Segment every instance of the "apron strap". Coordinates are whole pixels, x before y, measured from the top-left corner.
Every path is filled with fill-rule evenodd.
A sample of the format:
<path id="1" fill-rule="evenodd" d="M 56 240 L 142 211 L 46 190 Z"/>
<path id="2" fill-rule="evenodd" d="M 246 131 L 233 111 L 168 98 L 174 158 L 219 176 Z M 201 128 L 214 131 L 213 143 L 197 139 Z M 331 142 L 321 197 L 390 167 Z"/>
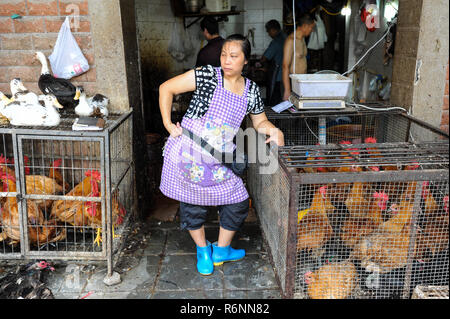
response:
<path id="1" fill-rule="evenodd" d="M 182 133 L 189 138 L 199 145 L 202 149 L 206 150 L 209 153 L 220 162 L 224 162 L 223 161 L 224 154 L 220 152 L 215 149 L 205 140 L 201 137 L 189 130 L 183 127 L 182 128 Z"/>

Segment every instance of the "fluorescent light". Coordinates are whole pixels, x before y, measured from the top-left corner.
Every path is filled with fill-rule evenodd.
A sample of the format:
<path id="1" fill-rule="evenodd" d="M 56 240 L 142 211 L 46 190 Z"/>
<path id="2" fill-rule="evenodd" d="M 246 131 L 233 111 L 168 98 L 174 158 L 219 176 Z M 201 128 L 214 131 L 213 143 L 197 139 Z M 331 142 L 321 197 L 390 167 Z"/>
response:
<path id="1" fill-rule="evenodd" d="M 343 7 L 341 11 L 341 15 L 348 16 L 352 15 L 351 14 L 351 10 L 348 6 L 344 6 L 346 7 Z"/>

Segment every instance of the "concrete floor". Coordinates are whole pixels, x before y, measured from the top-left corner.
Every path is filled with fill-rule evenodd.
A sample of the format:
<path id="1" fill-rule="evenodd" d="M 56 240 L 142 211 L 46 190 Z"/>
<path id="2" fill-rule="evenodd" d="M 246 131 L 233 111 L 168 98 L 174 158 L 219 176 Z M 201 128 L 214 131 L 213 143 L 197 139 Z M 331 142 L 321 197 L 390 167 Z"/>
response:
<path id="1" fill-rule="evenodd" d="M 165 222 L 152 220 L 146 223 L 137 223 L 132 225 L 131 232 L 116 264 L 115 271 L 121 274 L 121 283 L 113 286 L 106 286 L 103 282 L 107 270 L 104 262 L 72 262 L 52 261 L 55 270 L 49 274 L 47 284 L 56 299 L 100 298 L 143 299 L 166 299 L 170 298 L 183 299 L 231 299 L 235 298 L 280 299 L 281 294 L 264 246 L 258 222 L 246 222 L 233 240 L 232 247 L 245 249 L 247 254 L 243 260 L 215 267 L 213 275 L 203 276 L 196 272 L 196 255 L 195 246 L 187 231 L 179 230 L 179 221 Z M 215 215 L 205 224 L 206 238 L 212 242 L 217 241 L 218 231 L 218 223 Z"/>

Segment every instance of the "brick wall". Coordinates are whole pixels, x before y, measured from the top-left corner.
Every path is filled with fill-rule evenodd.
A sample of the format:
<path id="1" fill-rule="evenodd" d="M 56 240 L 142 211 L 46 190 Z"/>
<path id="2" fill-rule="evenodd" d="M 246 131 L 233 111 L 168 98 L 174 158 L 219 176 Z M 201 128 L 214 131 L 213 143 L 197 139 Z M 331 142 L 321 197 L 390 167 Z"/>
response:
<path id="1" fill-rule="evenodd" d="M 90 65 L 90 71 L 71 79 L 72 83 L 83 86 L 88 95 L 96 93 L 96 74 L 89 13 L 87 0 L 0 0 L 0 91 L 10 94 L 9 81 L 16 77 L 21 78 L 27 88 L 36 93 L 40 93 L 37 84 L 41 69 L 39 61 L 34 59 L 35 51 L 42 51 L 47 57 L 51 54 L 58 35 L 59 30 L 67 15 L 74 15 L 79 13 L 79 27 L 75 29 L 74 19 L 71 19 L 71 30 L 77 42 Z M 21 19 L 11 19 L 12 14 L 22 15 Z"/>
<path id="2" fill-rule="evenodd" d="M 440 128 L 448 133 L 449 131 L 449 64 L 447 64 L 446 78 L 446 82 L 445 86 L 444 95 L 443 108 Z"/>

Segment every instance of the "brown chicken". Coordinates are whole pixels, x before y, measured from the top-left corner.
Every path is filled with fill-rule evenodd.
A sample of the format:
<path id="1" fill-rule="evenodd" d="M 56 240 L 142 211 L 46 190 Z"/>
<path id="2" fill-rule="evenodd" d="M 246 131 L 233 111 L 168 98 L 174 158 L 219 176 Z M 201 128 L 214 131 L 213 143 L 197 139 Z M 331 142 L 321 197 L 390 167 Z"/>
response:
<path id="1" fill-rule="evenodd" d="M 391 204 L 390 210 L 393 216 L 388 220 L 380 225 L 380 230 L 396 233 L 400 233 L 404 229 L 405 225 L 410 223 L 413 212 L 413 202 L 408 200 L 404 200 L 397 204 Z"/>
<path id="2" fill-rule="evenodd" d="M 319 257 L 324 253 L 321 249 L 326 242 L 330 239 L 333 232 L 328 217 L 330 215 L 334 212 L 335 208 L 331 203 L 327 197 L 327 186 L 322 186 L 315 194 L 312 201 L 311 206 L 307 209 L 299 212 L 298 218 L 297 239 L 297 249 L 300 250 L 305 249 L 309 252 L 312 252 L 314 256 Z"/>
<path id="3" fill-rule="evenodd" d="M 357 284 L 357 273 L 355 265 L 348 260 L 340 262 L 326 264 L 314 272 L 309 272 L 305 274 L 305 281 L 307 284 L 308 295 L 313 299 L 344 299 L 350 296 Z"/>
<path id="4" fill-rule="evenodd" d="M 32 200 L 27 200 L 28 239 L 31 244 L 38 244 L 49 243 L 64 239 L 66 237 L 66 233 L 64 229 L 59 231 L 54 220 L 50 221 L 45 220 L 43 215 L 36 202 Z M 0 235 L 0 241 L 7 239 L 9 239 L 11 244 L 17 244 L 20 240 L 19 215 L 17 201 L 16 197 L 8 197 L 5 202 L 1 210 L 0 216 L 0 220 L 2 224 L 3 231 Z M 15 177 L 0 172 L 0 177 L 4 183 L 8 183 L 8 188 L 10 192 L 16 192 Z"/>
<path id="5" fill-rule="evenodd" d="M 352 187 L 345 202 L 346 207 L 349 213 L 349 217 L 353 219 L 362 218 L 367 218 L 368 210 L 371 202 L 369 196 L 368 196 L 371 189 L 370 185 L 367 183 L 355 182 Z"/>
<path id="6" fill-rule="evenodd" d="M 386 193 L 382 192 L 374 192 L 372 196 L 373 198 L 371 205 L 367 213 L 367 218 L 373 222 L 376 226 L 380 225 L 383 221 L 383 212 L 387 210 L 387 202 L 389 201 L 389 197 Z"/>
<path id="7" fill-rule="evenodd" d="M 69 223 L 75 226 L 84 226 L 88 225 L 88 218 L 84 212 L 84 206 L 86 206 L 86 202 L 74 200 L 58 200 L 53 203 L 50 216 L 57 218 L 60 221 Z M 87 171 L 85 174 L 85 178 L 70 191 L 64 195 L 69 196 L 79 196 L 88 197 L 92 192 L 92 179 L 100 181 L 100 176 L 99 172 L 95 171 Z"/>
<path id="8" fill-rule="evenodd" d="M 29 175 L 30 171 L 30 167 L 26 167 L 25 172 L 26 194 L 48 195 L 52 195 L 57 194 L 62 192 L 62 187 L 56 182 L 51 178 L 41 175 Z M 15 161 L 7 159 L 1 155 L 0 158 L 0 163 L 1 171 L 6 174 L 15 179 L 15 172 L 13 166 L 7 167 L 15 162 Z M 34 200 L 40 209 L 44 209 L 48 208 L 52 204 L 52 200 Z M 4 192 L 10 191 L 7 188 L 7 183 L 4 184 L 2 188 Z M 29 160 L 28 157 L 24 155 L 24 162 L 28 164 Z"/>
<path id="9" fill-rule="evenodd" d="M 425 254 L 428 249 L 431 253 L 431 256 L 434 257 L 438 253 L 448 249 L 449 243 L 449 199 L 448 195 L 443 198 L 444 203 L 442 212 L 437 212 L 428 215 L 423 228 L 419 232 L 417 240 L 418 242 L 418 258 L 425 259 Z"/>
<path id="10" fill-rule="evenodd" d="M 406 225 L 400 232 L 391 232 L 380 229 L 366 236 L 362 237 L 355 247 L 351 256 L 361 260 L 361 267 L 365 269 L 368 272 L 386 273 L 394 269 L 406 266 L 408 254 L 410 231 L 410 225 Z M 413 251 L 417 251 L 415 247 Z"/>
<path id="11" fill-rule="evenodd" d="M 340 236 L 342 241 L 347 247 L 352 248 L 356 245 L 360 238 L 370 234 L 375 231 L 378 227 L 372 220 L 364 218 L 348 218 L 342 226 L 341 230 L 341 234 Z"/>
<path id="12" fill-rule="evenodd" d="M 69 190 L 69 185 L 65 180 L 62 175 L 59 169 L 61 165 L 62 161 L 62 159 L 56 159 L 52 164 L 49 171 L 49 177 L 55 180 L 58 184 L 62 186 L 64 194 L 65 192 L 66 194 Z"/>
<path id="13" fill-rule="evenodd" d="M 62 186 L 58 184 L 55 180 L 49 177 L 41 175 L 25 175 L 26 187 L 26 194 L 46 195 L 50 195 L 61 194 L 63 190 Z M 49 209 L 53 201 L 52 200 L 36 199 L 36 203 L 40 209 Z"/>
<path id="14" fill-rule="evenodd" d="M 102 221 L 101 202 L 88 202 L 88 205 L 85 206 L 85 212 L 89 219 L 90 226 L 97 229 L 97 235 L 94 241 L 99 247 L 102 240 L 101 232 L 102 228 Z M 112 223 L 113 225 L 112 230 L 112 234 L 113 238 L 116 238 L 115 231 L 115 227 L 122 224 L 125 216 L 126 212 L 124 208 L 120 203 L 118 197 L 118 190 L 112 193 Z M 101 193 L 96 193 L 95 191 L 92 193 L 92 197 L 101 196 Z"/>
<path id="15" fill-rule="evenodd" d="M 429 183 L 428 181 L 423 183 L 422 190 L 422 197 L 424 201 L 424 213 L 427 217 L 431 215 L 439 209 L 439 206 L 434 198 L 431 193 L 429 187 Z"/>

